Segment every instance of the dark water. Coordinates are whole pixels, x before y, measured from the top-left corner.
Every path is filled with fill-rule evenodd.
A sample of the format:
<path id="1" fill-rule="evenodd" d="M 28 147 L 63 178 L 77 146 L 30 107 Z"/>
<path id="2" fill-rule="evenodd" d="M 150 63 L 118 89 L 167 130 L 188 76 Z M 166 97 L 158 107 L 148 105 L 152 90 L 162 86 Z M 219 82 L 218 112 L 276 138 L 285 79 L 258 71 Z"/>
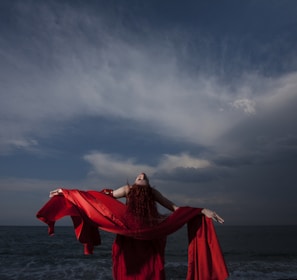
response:
<path id="1" fill-rule="evenodd" d="M 84 257 L 82 245 L 76 239 L 72 227 L 56 227 L 56 234 L 52 237 L 47 236 L 47 226 L 33 227 L 11 227 L 1 226 L 0 231 L 0 280 L 17 279 L 40 280 L 45 279 L 58 280 L 69 279 L 82 279 L 86 280 L 101 279 L 106 280 L 111 279 L 111 246 L 114 235 L 102 232 L 102 245 L 96 248 L 94 255 Z M 272 279 L 297 279 L 297 226 L 217 226 L 217 232 L 230 274 L 230 280 L 245 279 L 249 280 Z M 184 228 L 168 237 L 166 256 L 166 271 L 167 279 L 184 280 L 187 272 L 187 244 L 186 229 Z"/>

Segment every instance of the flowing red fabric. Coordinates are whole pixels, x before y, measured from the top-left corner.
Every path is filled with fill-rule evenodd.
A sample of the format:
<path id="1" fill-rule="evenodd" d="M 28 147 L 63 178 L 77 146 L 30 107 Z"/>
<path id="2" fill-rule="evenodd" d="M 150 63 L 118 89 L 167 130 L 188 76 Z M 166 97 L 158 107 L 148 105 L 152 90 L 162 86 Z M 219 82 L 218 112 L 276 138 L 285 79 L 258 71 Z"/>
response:
<path id="1" fill-rule="evenodd" d="M 63 195 L 55 196 L 48 201 L 37 213 L 37 218 L 44 222 L 48 225 L 48 230 L 49 234 L 54 234 L 54 230 L 55 222 L 65 216 L 71 216 L 77 238 L 80 242 L 84 244 L 84 254 L 92 254 L 94 246 L 101 244 L 99 229 L 118 234 L 113 245 L 113 275 L 116 280 L 144 279 L 165 280 L 164 263 L 164 253 L 166 242 L 166 236 L 174 232 L 186 224 L 188 225 L 188 236 L 189 240 L 188 253 L 188 267 L 187 280 L 222 280 L 228 278 L 228 272 L 216 234 L 212 220 L 201 214 L 201 208 L 185 207 L 181 207 L 155 226 L 147 228 L 141 228 L 135 227 L 135 220 L 128 216 L 126 210 L 126 205 L 115 199 L 102 193 L 95 191 L 84 191 L 63 189 Z"/>

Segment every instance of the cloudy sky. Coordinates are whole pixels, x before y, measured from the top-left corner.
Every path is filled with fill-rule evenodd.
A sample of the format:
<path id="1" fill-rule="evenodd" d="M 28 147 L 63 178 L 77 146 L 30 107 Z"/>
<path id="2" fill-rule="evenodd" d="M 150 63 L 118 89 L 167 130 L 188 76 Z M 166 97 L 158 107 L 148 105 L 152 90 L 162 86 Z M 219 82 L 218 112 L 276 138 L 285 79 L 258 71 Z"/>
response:
<path id="1" fill-rule="evenodd" d="M 87 189 L 115 188 L 132 181 L 139 172 L 147 172 L 153 186 L 179 205 L 187 205 L 214 209 L 225 218 L 227 225 L 297 224 L 297 125 L 297 2 L 293 0 L 197 1 L 139 1 L 133 0 L 117 1 L 40 1 L 2 0 L 0 4 L 0 188 L 0 225 L 42 225 L 34 216 L 48 199 L 48 192 L 58 187 Z"/>

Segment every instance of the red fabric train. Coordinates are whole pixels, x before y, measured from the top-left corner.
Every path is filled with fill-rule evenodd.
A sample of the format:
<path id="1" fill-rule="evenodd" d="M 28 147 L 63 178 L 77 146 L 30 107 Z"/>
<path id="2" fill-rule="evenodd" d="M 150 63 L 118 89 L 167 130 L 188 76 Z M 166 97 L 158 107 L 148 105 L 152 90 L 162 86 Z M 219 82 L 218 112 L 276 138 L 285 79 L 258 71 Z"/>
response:
<path id="1" fill-rule="evenodd" d="M 147 228 L 135 228 L 135 223 L 132 218 L 126 215 L 126 205 L 119 201 L 109 196 L 97 191 L 86 191 L 63 189 L 63 195 L 55 196 L 48 201 L 40 210 L 37 214 L 37 218 L 44 222 L 48 225 L 48 232 L 50 235 L 54 233 L 55 222 L 65 216 L 71 216 L 73 223 L 77 239 L 84 245 L 84 254 L 92 254 L 94 246 L 101 244 L 99 229 L 117 234 L 117 237 L 113 245 L 113 276 L 115 280 L 144 279 L 165 280 L 164 263 L 164 252 L 166 236 L 174 232 L 187 223 L 188 229 L 188 238 L 189 242 L 188 251 L 188 265 L 187 280 L 222 280 L 228 278 L 228 272 L 216 234 L 212 220 L 201 214 L 201 208 L 185 207 L 181 207 L 155 226 Z M 137 242 L 137 256 L 145 256 L 135 258 L 135 252 L 129 256 L 129 250 L 124 250 L 123 246 L 129 246 L 130 242 Z"/>

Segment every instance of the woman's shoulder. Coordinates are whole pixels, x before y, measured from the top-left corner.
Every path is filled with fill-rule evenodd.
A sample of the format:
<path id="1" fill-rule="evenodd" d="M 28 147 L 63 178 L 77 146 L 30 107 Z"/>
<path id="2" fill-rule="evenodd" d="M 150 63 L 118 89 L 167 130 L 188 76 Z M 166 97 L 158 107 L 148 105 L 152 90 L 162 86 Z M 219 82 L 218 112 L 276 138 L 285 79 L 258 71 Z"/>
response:
<path id="1" fill-rule="evenodd" d="M 132 186 L 128 184 L 126 185 L 123 186 L 123 187 L 125 191 L 125 192 L 127 196 L 128 194 L 132 188 Z"/>

